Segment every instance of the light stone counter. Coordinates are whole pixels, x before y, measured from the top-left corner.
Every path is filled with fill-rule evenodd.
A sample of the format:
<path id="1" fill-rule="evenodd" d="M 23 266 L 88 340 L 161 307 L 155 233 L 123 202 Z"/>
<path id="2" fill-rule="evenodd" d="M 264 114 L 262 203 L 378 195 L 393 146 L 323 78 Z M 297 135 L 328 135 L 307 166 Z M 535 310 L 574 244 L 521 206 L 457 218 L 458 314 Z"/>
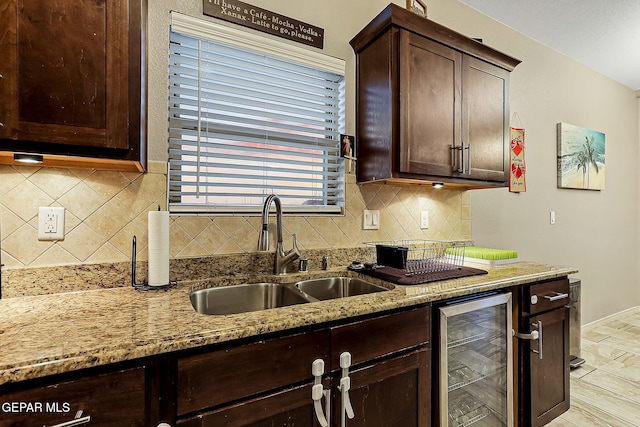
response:
<path id="1" fill-rule="evenodd" d="M 201 346 L 400 308 L 463 295 L 561 277 L 576 273 L 576 269 L 529 263 L 519 263 L 490 269 L 489 274 L 414 286 L 396 286 L 391 291 L 327 301 L 304 304 L 243 314 L 213 316 L 197 314 L 191 306 L 188 295 L 190 289 L 252 281 L 269 281 L 273 276 L 239 277 L 184 284 L 168 291 L 140 291 L 125 287 L 0 299 L 0 384 L 28 379 Z M 305 277 L 335 276 L 339 275 L 360 276 L 343 269 L 323 271 L 277 277 L 278 281 L 293 281 Z M 361 276 L 373 282 L 384 283 L 376 279 Z"/>

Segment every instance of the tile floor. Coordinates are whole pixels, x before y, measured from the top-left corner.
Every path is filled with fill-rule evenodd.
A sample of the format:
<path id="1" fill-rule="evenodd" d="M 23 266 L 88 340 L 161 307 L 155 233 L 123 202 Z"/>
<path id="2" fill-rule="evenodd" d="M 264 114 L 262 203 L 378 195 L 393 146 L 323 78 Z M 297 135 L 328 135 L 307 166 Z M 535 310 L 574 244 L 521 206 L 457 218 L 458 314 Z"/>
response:
<path id="1" fill-rule="evenodd" d="M 548 427 L 617 427 L 640 426 L 640 308 L 636 308 L 584 328 L 582 335 L 582 356 L 587 362 L 571 372 L 571 409 L 548 425 Z"/>

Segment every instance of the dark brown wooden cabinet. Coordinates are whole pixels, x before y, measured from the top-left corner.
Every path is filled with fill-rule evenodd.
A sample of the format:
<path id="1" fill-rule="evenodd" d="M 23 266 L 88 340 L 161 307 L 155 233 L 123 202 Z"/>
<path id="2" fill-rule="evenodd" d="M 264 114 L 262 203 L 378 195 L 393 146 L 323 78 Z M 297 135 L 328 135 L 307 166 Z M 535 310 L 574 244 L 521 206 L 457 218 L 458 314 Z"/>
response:
<path id="1" fill-rule="evenodd" d="M 142 171 L 146 167 L 145 68 L 144 32 L 146 11 L 143 0 L 88 2 L 60 0 L 46 6 L 36 0 L 8 0 L 0 9 L 0 49 L 3 53 L 0 71 L 0 163 L 13 163 L 13 152 L 44 154 L 43 165 L 60 166 L 83 166 Z"/>
<path id="2" fill-rule="evenodd" d="M 430 316 L 431 311 L 429 307 L 421 307 L 337 326 L 331 329 L 332 415 L 334 426 L 342 425 L 343 403 L 340 385 L 342 376 L 340 356 L 346 352 L 350 355 L 352 366 L 349 370 L 350 387 L 349 397 L 354 413 L 354 418 L 345 420 L 348 427 L 382 426 L 405 426 L 426 427 L 430 426 L 431 409 Z"/>
<path id="3" fill-rule="evenodd" d="M 356 54 L 356 120 L 358 148 L 357 178 L 358 182 L 384 181 L 388 183 L 421 183 L 438 181 L 466 186 L 507 186 L 509 162 L 508 152 L 509 74 L 519 61 L 392 4 L 351 40 L 351 44 Z"/>
<path id="4" fill-rule="evenodd" d="M 354 410 L 354 418 L 346 420 L 346 425 L 350 427 L 405 426 L 429 427 L 431 414 L 430 399 L 431 395 L 430 390 L 431 385 L 430 374 L 430 350 L 424 348 L 419 350 L 406 354 L 364 365 L 350 372 L 351 383 L 350 398 L 351 404 Z M 341 411 L 340 392 L 334 384 L 333 426 L 341 426 Z M 333 383 L 339 385 L 339 376 L 335 376 Z"/>
<path id="5" fill-rule="evenodd" d="M 389 313 L 336 325 L 327 325 L 315 330 L 179 358 L 177 362 L 177 427 L 235 426 L 319 426 L 312 400 L 312 363 L 319 358 L 326 364 L 321 383 L 330 396 L 330 417 L 333 421 L 331 425 L 340 425 L 343 403 L 340 385 L 343 377 L 339 362 L 341 354 L 348 352 L 352 358 L 348 376 L 351 384 L 349 395 L 356 416 L 345 424 L 350 427 L 392 425 L 426 427 L 430 425 L 430 364 L 429 337 L 430 308 L 423 307 L 393 313 Z M 326 402 L 324 397 L 321 404 L 324 410 Z"/>
<path id="6" fill-rule="evenodd" d="M 535 335 L 524 339 L 518 338 L 517 353 L 518 366 L 516 378 L 518 401 L 518 425 L 522 427 L 536 427 L 543 426 L 570 408 L 570 369 L 569 360 L 570 356 L 569 327 L 569 281 L 565 278 L 521 287 L 518 291 L 520 305 L 517 326 L 520 334 Z"/>
<path id="7" fill-rule="evenodd" d="M 4 386 L 15 390 L 0 393 L 2 397 L 2 415 L 0 419 L 0 427 L 71 425 L 86 425 L 104 427 L 143 427 L 148 425 L 146 408 L 147 400 L 144 366 L 126 369 L 36 385 Z M 67 423 L 77 420 L 74 424 Z"/>

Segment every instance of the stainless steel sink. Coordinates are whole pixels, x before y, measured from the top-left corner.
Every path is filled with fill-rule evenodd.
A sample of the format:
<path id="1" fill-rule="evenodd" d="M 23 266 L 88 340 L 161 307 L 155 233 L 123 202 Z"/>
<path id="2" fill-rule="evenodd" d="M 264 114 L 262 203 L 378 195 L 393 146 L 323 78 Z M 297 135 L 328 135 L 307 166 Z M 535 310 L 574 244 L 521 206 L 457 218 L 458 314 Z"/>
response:
<path id="1" fill-rule="evenodd" d="M 329 278 L 311 279 L 297 282 L 296 287 L 304 293 L 318 300 L 325 300 L 380 292 L 389 290 L 386 288 L 366 281 L 358 278 L 344 277 L 331 277 Z"/>
<path id="2" fill-rule="evenodd" d="M 232 314 L 262 310 L 310 302 L 307 298 L 294 288 L 286 285 L 273 283 L 254 283 L 205 289 L 190 293 L 190 300 L 197 313 L 215 315 Z"/>

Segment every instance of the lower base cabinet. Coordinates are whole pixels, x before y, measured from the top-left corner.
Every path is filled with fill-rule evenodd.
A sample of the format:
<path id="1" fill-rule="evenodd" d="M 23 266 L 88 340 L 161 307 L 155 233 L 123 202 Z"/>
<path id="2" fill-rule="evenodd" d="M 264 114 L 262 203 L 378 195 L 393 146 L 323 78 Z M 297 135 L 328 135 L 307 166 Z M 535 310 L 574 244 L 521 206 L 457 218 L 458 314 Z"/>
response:
<path id="1" fill-rule="evenodd" d="M 137 367 L 122 370 L 61 381 L 39 386 L 33 386 L 4 393 L 0 390 L 0 398 L 2 405 L 2 412 L 0 418 L 0 427 L 67 426 L 118 427 L 143 427 L 147 425 L 146 416 L 145 367 Z"/>
<path id="2" fill-rule="evenodd" d="M 430 350 L 422 349 L 417 351 L 372 364 L 356 369 L 350 373 L 351 382 L 350 399 L 354 412 L 354 419 L 347 419 L 345 425 L 351 427 L 382 426 L 407 426 L 426 427 L 430 426 L 430 386 Z M 334 385 L 334 402 L 333 421 L 332 426 L 342 426 L 340 392 Z"/>
<path id="3" fill-rule="evenodd" d="M 540 427 L 547 424 L 570 408 L 570 344 L 569 281 L 565 278 L 519 287 L 517 331 L 521 337 L 517 339 L 518 367 L 517 371 L 518 403 L 518 427 Z"/>
<path id="4" fill-rule="evenodd" d="M 281 426 L 320 427 L 315 417 L 313 405 L 311 398 L 311 383 L 295 387 L 251 399 L 210 411 L 185 419 L 180 420 L 176 423 L 176 427 L 212 427 L 235 426 L 266 427 Z"/>
<path id="5" fill-rule="evenodd" d="M 175 425 L 179 427 L 270 427 L 274 426 L 325 427 L 366 427 L 394 426 L 413 427 L 428 427 L 430 420 L 430 361 L 429 338 L 430 307 L 421 307 L 357 320 L 342 324 L 322 326 L 315 330 L 180 357 L 177 361 L 177 419 Z M 312 387 L 321 388 L 320 405 L 314 405 Z M 346 416 L 346 395 L 353 409 L 353 417 Z M 312 367 L 316 361 L 321 367 L 313 376 Z"/>

